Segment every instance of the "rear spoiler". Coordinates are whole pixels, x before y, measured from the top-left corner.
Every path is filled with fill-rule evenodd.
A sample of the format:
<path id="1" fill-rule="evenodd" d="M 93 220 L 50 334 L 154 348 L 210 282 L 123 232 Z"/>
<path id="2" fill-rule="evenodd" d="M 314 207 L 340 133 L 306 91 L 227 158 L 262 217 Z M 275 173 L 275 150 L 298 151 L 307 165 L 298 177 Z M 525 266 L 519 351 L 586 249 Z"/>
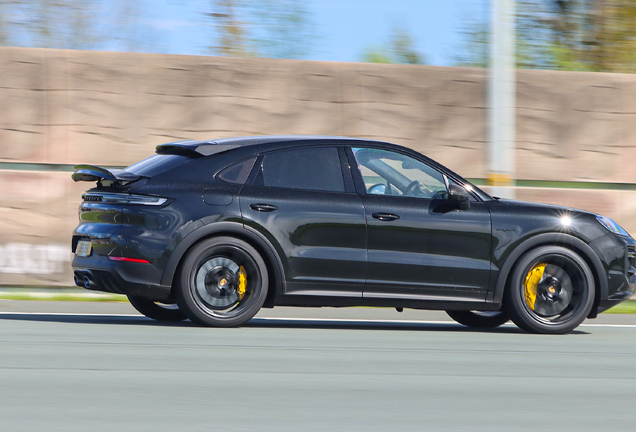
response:
<path id="1" fill-rule="evenodd" d="M 177 142 L 162 144 L 156 146 L 156 154 L 177 154 L 185 156 L 197 158 L 205 156 L 209 156 L 218 153 L 240 147 L 239 145 L 233 144 L 215 144 L 214 142 L 183 141 Z"/>
<path id="2" fill-rule="evenodd" d="M 141 178 L 142 176 L 126 171 L 119 169 L 106 169 L 101 167 L 90 165 L 76 165 L 74 168 L 74 173 L 72 174 L 72 178 L 75 182 L 82 181 L 96 181 L 107 180 L 113 182 L 120 182 L 122 183 L 135 181 Z"/>

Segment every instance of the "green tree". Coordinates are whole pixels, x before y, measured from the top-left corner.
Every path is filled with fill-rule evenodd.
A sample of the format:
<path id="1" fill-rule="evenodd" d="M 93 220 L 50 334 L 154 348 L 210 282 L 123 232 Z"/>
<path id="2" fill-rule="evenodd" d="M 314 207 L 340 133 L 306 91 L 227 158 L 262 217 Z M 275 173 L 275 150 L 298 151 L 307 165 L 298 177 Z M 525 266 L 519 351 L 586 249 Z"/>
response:
<path id="1" fill-rule="evenodd" d="M 8 30 L 9 22 L 9 17 L 8 4 L 6 4 L 10 2 L 4 0 L 0 0 L 0 46 L 4 46 L 9 44 L 9 28 Z"/>
<path id="2" fill-rule="evenodd" d="M 521 68 L 622 72 L 636 72 L 636 0 L 517 0 L 516 30 L 517 36 L 517 66 Z M 484 67 L 488 65 L 489 35 L 489 23 L 484 20 L 470 19 L 464 21 L 461 31 L 463 38 L 463 42 L 455 57 L 455 64 L 465 66 L 479 66 Z"/>
<path id="3" fill-rule="evenodd" d="M 392 29 L 388 42 L 384 45 L 368 47 L 362 54 L 361 58 L 362 62 L 379 63 L 414 64 L 425 64 L 425 59 L 423 55 L 415 49 L 413 37 L 404 27 L 395 25 Z"/>
<path id="4" fill-rule="evenodd" d="M 305 57 L 310 51 L 312 43 L 315 39 L 314 28 L 308 9 L 303 0 L 212 0 L 213 13 L 206 14 L 213 20 L 217 44 L 211 48 L 215 54 L 227 56 L 254 56 L 274 58 L 285 58 L 292 59 Z"/>
<path id="5" fill-rule="evenodd" d="M 245 56 L 250 52 L 248 48 L 247 31 L 248 23 L 240 19 L 238 16 L 244 13 L 245 3 L 238 0 L 213 0 L 213 7 L 214 11 L 208 14 L 214 21 L 215 28 L 218 35 L 218 44 L 212 47 L 212 51 L 216 54 L 224 56 L 236 56 L 240 57 Z"/>
<path id="6" fill-rule="evenodd" d="M 0 0 L 0 44 L 7 45 L 53 48 L 82 49 L 98 49 L 116 41 L 123 41 L 139 28 L 134 22 L 139 16 L 139 2 L 126 0 Z M 130 47 L 139 46 L 139 40 L 131 41 Z"/>
<path id="7" fill-rule="evenodd" d="M 374 63 L 381 63 L 388 64 L 393 63 L 389 53 L 382 47 L 373 46 L 368 48 L 363 53 L 361 59 L 363 62 Z"/>
<path id="8" fill-rule="evenodd" d="M 619 72 L 636 72 L 636 0 L 552 0 L 551 15 L 546 23 L 552 37 L 550 47 L 556 68 Z"/>

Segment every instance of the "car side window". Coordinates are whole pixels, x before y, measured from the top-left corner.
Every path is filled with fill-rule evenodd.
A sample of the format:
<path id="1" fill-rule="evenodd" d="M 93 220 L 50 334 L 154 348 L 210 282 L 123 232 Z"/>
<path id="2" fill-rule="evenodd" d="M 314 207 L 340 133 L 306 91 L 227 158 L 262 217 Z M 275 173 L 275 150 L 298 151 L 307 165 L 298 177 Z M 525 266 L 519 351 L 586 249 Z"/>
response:
<path id="1" fill-rule="evenodd" d="M 254 164 L 256 158 L 253 157 L 234 164 L 227 167 L 220 171 L 217 177 L 223 181 L 229 183 L 240 184 L 244 184 L 248 177 L 251 171 Z"/>
<path id="2" fill-rule="evenodd" d="M 314 148 L 301 148 L 264 154 L 262 165 L 263 185 L 267 187 L 275 187 L 334 192 L 345 192 L 344 181 L 338 149 L 334 147 L 318 147 Z"/>
<path id="3" fill-rule="evenodd" d="M 367 148 L 352 148 L 353 152 L 366 189 L 367 194 L 375 194 L 405 196 L 423 198 L 432 198 L 448 191 L 443 174 L 424 163 L 420 161 L 400 153 L 386 150 Z"/>

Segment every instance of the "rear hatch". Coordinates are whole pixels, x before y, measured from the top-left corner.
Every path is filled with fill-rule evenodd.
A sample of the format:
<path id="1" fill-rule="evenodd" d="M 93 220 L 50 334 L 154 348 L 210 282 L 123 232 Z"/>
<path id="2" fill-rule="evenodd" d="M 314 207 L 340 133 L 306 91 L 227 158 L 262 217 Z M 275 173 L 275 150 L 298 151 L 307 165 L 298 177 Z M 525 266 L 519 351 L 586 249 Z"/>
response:
<path id="1" fill-rule="evenodd" d="M 124 206 L 162 206 L 169 200 L 165 198 L 134 193 L 136 189 L 142 186 L 152 177 L 181 165 L 195 157 L 191 154 L 156 154 L 138 163 L 123 169 L 106 168 L 92 165 L 76 165 L 71 178 L 76 181 L 96 182 L 96 187 L 88 190 L 82 195 L 83 199 L 78 212 L 79 224 L 75 229 L 73 235 L 73 248 L 74 252 L 79 240 L 84 239 L 98 243 L 102 240 L 106 241 L 123 225 Z"/>

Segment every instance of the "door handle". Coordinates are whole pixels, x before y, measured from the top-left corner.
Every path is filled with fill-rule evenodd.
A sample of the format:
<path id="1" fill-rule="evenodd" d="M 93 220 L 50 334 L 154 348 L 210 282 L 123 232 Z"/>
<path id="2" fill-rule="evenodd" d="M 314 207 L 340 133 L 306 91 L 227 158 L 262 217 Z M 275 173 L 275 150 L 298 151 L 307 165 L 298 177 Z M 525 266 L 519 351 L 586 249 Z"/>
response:
<path id="1" fill-rule="evenodd" d="M 278 209 L 276 206 L 267 204 L 250 204 L 250 208 L 257 211 L 262 212 L 270 212 L 274 211 Z"/>
<path id="2" fill-rule="evenodd" d="M 391 221 L 399 219 L 400 217 L 399 215 L 387 213 L 372 213 L 372 217 L 373 217 L 380 220 L 381 221 Z"/>

